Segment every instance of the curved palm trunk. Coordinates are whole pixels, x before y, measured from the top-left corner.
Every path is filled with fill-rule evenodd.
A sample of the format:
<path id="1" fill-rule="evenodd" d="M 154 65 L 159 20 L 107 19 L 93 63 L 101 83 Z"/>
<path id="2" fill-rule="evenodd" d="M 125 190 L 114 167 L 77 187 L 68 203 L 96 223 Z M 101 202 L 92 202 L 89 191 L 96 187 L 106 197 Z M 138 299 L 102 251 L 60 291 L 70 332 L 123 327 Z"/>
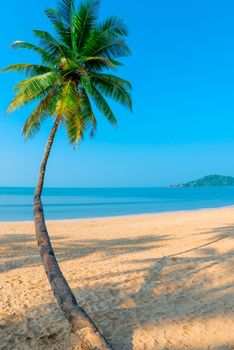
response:
<path id="1" fill-rule="evenodd" d="M 40 170 L 40 175 L 34 197 L 34 218 L 37 241 L 43 265 L 53 292 L 61 309 L 73 328 L 74 332 L 78 334 L 82 348 L 83 349 L 108 350 L 112 349 L 95 325 L 84 310 L 78 304 L 68 284 L 61 271 L 53 251 L 48 232 L 46 227 L 41 199 L 41 195 L 43 187 L 45 171 L 48 159 L 54 139 L 57 130 L 62 119 L 57 118 L 50 134 L 43 158 Z"/>

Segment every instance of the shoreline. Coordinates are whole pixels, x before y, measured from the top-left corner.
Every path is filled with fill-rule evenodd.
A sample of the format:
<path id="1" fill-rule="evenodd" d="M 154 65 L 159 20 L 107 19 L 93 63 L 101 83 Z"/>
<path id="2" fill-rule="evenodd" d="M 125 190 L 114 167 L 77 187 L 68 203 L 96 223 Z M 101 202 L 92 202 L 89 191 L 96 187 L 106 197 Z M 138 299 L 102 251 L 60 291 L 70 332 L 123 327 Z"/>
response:
<path id="1" fill-rule="evenodd" d="M 146 216 L 154 216 L 171 214 L 184 213 L 196 212 L 220 210 L 229 209 L 234 208 L 234 204 L 232 205 L 216 207 L 209 207 L 194 209 L 177 210 L 167 211 L 157 212 L 139 213 L 135 214 L 117 215 L 107 216 L 87 217 L 63 219 L 45 219 L 46 223 L 67 222 L 81 222 L 79 221 L 101 220 L 129 218 L 139 217 Z M 3 224 L 17 224 L 15 223 L 21 224 L 34 223 L 33 218 L 32 220 L 14 221 L 0 221 L 0 225 Z"/>

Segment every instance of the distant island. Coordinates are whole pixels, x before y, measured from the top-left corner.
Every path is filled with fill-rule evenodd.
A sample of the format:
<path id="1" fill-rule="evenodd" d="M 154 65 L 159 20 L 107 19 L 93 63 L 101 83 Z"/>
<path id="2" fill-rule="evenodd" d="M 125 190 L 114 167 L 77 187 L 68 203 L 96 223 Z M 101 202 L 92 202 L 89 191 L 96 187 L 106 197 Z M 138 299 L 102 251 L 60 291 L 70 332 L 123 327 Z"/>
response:
<path id="1" fill-rule="evenodd" d="M 234 177 L 230 176 L 216 175 L 209 175 L 199 179 L 182 184 L 172 185 L 170 185 L 170 188 L 182 188 L 201 187 L 208 187 L 227 186 L 234 186 Z"/>

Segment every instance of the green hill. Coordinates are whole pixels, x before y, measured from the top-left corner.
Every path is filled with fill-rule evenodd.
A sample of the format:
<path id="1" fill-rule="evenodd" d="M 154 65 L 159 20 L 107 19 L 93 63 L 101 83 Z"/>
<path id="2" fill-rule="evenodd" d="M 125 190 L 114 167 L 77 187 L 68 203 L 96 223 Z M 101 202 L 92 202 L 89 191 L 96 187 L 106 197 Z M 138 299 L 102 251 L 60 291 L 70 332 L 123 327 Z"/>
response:
<path id="1" fill-rule="evenodd" d="M 202 178 L 192 181 L 182 184 L 174 185 L 169 186 L 171 187 L 208 187 L 227 186 L 234 186 L 234 177 L 229 176 L 217 175 L 209 175 Z"/>

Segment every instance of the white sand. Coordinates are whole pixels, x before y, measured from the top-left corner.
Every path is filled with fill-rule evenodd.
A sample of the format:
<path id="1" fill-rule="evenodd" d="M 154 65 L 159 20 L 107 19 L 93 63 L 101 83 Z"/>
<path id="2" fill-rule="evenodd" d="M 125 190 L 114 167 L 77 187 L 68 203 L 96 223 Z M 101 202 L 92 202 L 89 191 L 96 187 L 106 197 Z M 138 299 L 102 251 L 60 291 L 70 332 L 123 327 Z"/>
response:
<path id="1" fill-rule="evenodd" d="M 210 349 L 219 350 L 234 349 L 234 208 L 223 209 L 115 218 L 49 222 L 48 226 L 56 253 L 64 273 L 81 305 L 86 309 L 91 317 L 109 340 L 115 350 L 165 350 L 201 350 Z M 32 223 L 0 223 L 0 349 L 8 350 L 77 349 L 76 340 L 54 299 L 39 259 Z"/>

